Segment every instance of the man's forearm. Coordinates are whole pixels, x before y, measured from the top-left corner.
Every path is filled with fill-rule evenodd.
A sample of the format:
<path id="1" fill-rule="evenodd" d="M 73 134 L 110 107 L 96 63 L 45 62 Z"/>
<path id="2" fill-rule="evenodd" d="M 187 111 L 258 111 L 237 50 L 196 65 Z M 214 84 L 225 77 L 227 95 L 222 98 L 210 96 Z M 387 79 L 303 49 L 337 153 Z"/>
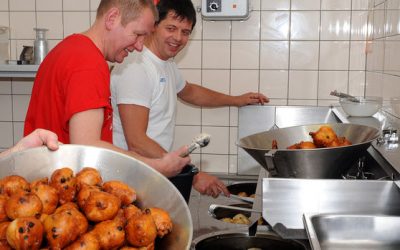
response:
<path id="1" fill-rule="evenodd" d="M 138 159 L 141 160 L 144 158 L 135 152 L 125 150 L 114 145 L 108 142 L 101 140 L 95 140 L 97 141 L 84 142 L 86 143 L 79 142 L 79 144 L 84 145 L 93 146 L 108 149 L 124 154 Z M 71 143 L 73 143 L 72 141 Z"/>
<path id="2" fill-rule="evenodd" d="M 187 92 L 178 96 L 185 101 L 197 106 L 210 107 L 232 106 L 236 106 L 235 97 L 211 90 L 195 84 L 187 83 L 187 88 L 188 86 Z"/>
<path id="3" fill-rule="evenodd" d="M 2 152 L 0 152 L 0 158 L 3 158 L 7 156 L 11 153 L 12 153 L 12 150 L 10 149 L 8 149 Z"/>
<path id="4" fill-rule="evenodd" d="M 182 167 L 187 164 L 186 161 L 191 159 L 186 160 L 180 157 L 176 158 L 175 159 L 171 158 L 171 154 L 168 154 L 170 159 L 166 159 L 163 154 L 163 157 L 149 158 L 145 156 L 141 155 L 136 152 L 122 149 L 110 143 L 104 141 L 98 140 L 98 141 L 85 144 L 88 145 L 95 146 L 108 149 L 122 153 L 143 162 L 159 172 L 167 177 L 173 176 L 177 174 L 176 171 L 180 172 Z M 178 158 L 182 162 L 177 162 Z M 175 154 L 179 155 L 178 150 Z M 183 148 L 179 150 L 188 150 Z"/>
<path id="5" fill-rule="evenodd" d="M 217 92 L 191 83 L 187 83 L 183 89 L 178 93 L 179 98 L 191 104 L 206 107 L 236 106 L 237 107 L 254 104 L 261 104 L 268 103 L 269 99 L 264 95 L 260 93 L 256 92 L 248 92 L 238 96 L 233 96 Z"/>
<path id="6" fill-rule="evenodd" d="M 87 143 L 86 145 L 98 147 L 112 150 L 129 156 L 133 157 L 138 160 L 142 161 L 151 166 L 153 165 L 153 163 L 152 159 L 150 159 L 134 151 L 126 150 L 125 150 L 114 145 L 105 141 L 99 140 L 97 141 L 95 141 Z"/>
<path id="7" fill-rule="evenodd" d="M 161 158 L 167 151 L 161 147 L 158 143 L 147 136 L 143 136 L 145 137 L 137 138 L 133 141 L 135 142 L 127 142 L 128 148 L 131 151 L 133 151 L 143 156 L 151 158 Z"/>

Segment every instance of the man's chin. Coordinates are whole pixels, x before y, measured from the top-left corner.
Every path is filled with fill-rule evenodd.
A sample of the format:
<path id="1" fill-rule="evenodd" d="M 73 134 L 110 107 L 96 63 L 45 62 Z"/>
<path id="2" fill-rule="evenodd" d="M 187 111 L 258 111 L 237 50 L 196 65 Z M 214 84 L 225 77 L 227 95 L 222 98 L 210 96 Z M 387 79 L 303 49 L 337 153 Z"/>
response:
<path id="1" fill-rule="evenodd" d="M 122 63 L 126 57 L 127 56 L 125 56 L 121 57 L 115 58 L 114 62 L 118 63 Z"/>
<path id="2" fill-rule="evenodd" d="M 169 51 L 165 54 L 168 58 L 168 59 L 173 58 L 178 54 L 177 52 Z"/>

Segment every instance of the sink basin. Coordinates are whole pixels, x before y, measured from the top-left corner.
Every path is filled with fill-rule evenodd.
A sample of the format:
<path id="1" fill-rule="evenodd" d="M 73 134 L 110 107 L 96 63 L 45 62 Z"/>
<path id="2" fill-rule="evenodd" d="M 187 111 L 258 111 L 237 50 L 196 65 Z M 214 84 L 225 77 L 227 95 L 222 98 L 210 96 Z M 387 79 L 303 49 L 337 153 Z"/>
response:
<path id="1" fill-rule="evenodd" d="M 354 250 L 358 249 L 369 250 L 367 249 L 382 250 L 400 249 L 400 239 L 399 235 L 400 229 L 400 216 L 372 215 L 338 214 L 304 214 L 303 218 L 310 241 L 313 250 L 339 250 L 350 249 Z"/>

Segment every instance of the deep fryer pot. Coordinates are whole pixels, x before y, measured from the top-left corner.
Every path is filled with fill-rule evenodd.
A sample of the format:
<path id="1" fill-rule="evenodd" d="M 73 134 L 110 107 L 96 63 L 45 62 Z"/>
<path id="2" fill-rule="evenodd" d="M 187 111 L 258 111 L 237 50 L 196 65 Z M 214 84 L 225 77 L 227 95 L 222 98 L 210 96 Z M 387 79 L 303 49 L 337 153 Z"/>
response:
<path id="1" fill-rule="evenodd" d="M 380 134 L 379 130 L 375 128 L 367 126 L 355 124 L 338 124 L 316 124 L 290 127 L 272 130 L 251 135 L 240 139 L 238 145 L 242 148 L 275 177 L 287 178 L 332 179 L 341 178 L 341 175 L 347 171 L 369 147 L 372 141 L 378 138 Z M 353 143 L 349 146 L 329 148 L 305 149 L 285 149 L 290 145 L 304 141 L 313 141 L 308 132 L 314 132 L 324 125 L 330 125 L 337 135 L 341 137 L 344 136 Z M 278 144 L 278 149 L 272 149 L 272 140 L 276 140 Z"/>

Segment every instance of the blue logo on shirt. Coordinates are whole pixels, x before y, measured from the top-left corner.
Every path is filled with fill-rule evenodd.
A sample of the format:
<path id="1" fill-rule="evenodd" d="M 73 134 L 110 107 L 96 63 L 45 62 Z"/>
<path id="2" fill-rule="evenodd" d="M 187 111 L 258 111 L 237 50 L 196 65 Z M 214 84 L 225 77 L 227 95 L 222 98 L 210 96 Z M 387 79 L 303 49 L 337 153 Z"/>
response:
<path id="1" fill-rule="evenodd" d="M 164 83 L 165 85 L 166 81 L 166 78 L 165 77 L 161 77 L 160 79 L 160 83 Z"/>

